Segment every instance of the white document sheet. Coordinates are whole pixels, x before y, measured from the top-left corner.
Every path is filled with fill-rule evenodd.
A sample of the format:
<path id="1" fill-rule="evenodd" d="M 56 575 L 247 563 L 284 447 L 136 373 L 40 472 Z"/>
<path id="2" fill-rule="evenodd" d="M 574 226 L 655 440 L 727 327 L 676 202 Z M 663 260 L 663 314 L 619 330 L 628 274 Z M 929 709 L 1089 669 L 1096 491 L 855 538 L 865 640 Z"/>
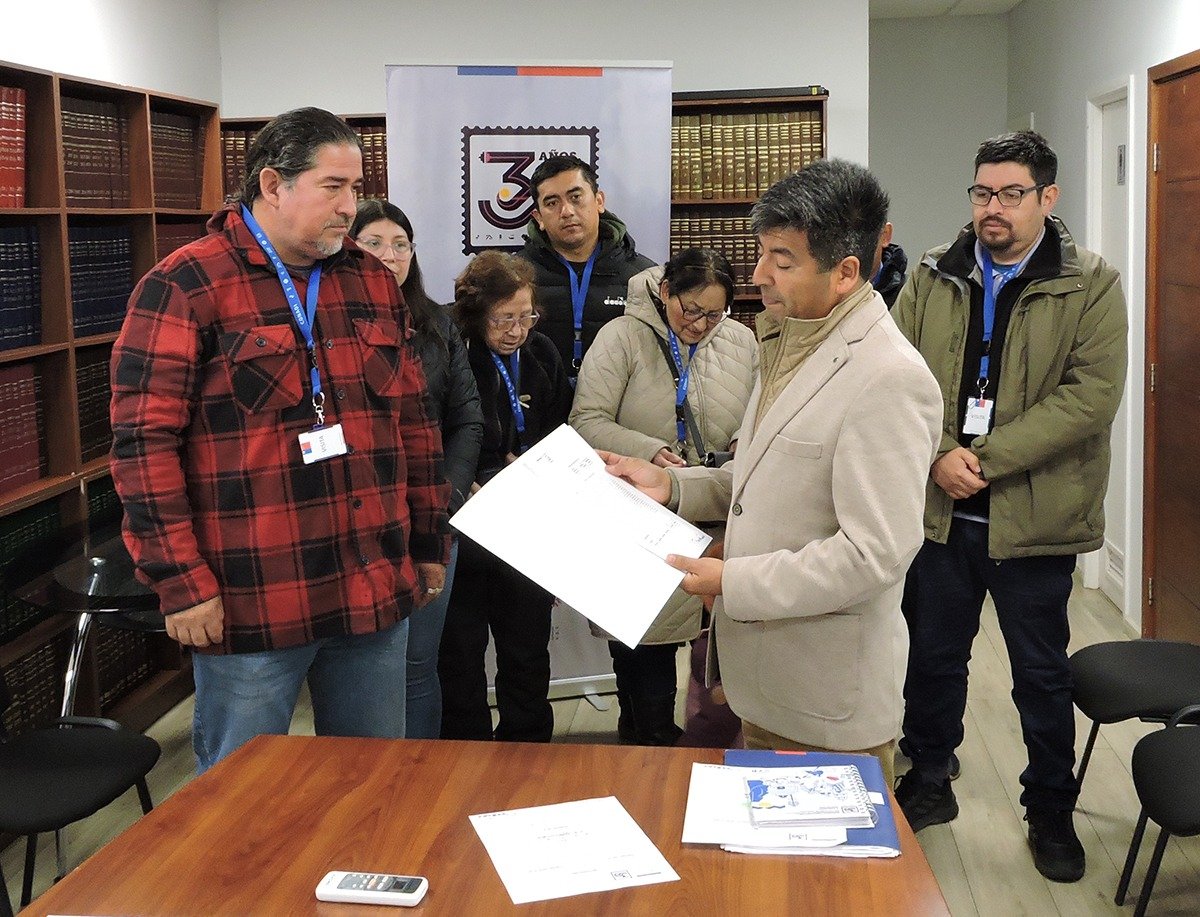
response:
<path id="1" fill-rule="evenodd" d="M 756 827 L 751 823 L 746 778 L 764 775 L 769 778 L 772 768 L 750 768 L 698 763 L 693 763 L 682 835 L 682 843 L 716 844 L 750 848 L 826 848 L 845 844 L 847 839 L 846 828 L 821 826 L 797 828 L 775 827 Z"/>
<path id="2" fill-rule="evenodd" d="M 683 576 L 664 562 L 669 553 L 699 558 L 712 538 L 606 471 L 603 461 L 572 428 L 564 424 L 494 477 L 451 518 L 451 524 L 630 647 L 637 645 Z"/>
<path id="3" fill-rule="evenodd" d="M 614 796 L 469 816 L 514 904 L 555 899 L 569 896 L 679 880 L 679 876 Z"/>

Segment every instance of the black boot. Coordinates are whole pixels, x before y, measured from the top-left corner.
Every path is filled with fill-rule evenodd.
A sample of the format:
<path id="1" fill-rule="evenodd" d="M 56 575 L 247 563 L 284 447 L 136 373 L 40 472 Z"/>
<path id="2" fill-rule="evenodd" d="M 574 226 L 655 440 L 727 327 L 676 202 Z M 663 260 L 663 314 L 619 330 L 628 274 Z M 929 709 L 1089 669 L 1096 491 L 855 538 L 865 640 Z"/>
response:
<path id="1" fill-rule="evenodd" d="M 941 780 L 930 780 L 916 770 L 911 770 L 899 778 L 894 789 L 895 796 L 914 833 L 929 826 L 946 823 L 956 818 L 959 813 L 959 809 L 949 776 Z"/>
<path id="2" fill-rule="evenodd" d="M 1069 811 L 1032 807 L 1028 807 L 1026 817 L 1029 825 L 1028 841 L 1036 867 L 1041 874 L 1052 881 L 1069 883 L 1079 881 L 1085 873 L 1085 852 L 1073 828 L 1073 812 Z"/>
<path id="3" fill-rule="evenodd" d="M 620 743 L 626 745 L 632 745 L 639 744 L 638 740 L 633 707 L 627 692 L 618 687 L 617 696 L 619 711 L 617 730 Z"/>
<path id="4" fill-rule="evenodd" d="M 675 691 L 668 694 L 645 697 L 631 698 L 636 744 L 650 746 L 673 746 L 683 732 L 674 720 L 675 702 Z"/>

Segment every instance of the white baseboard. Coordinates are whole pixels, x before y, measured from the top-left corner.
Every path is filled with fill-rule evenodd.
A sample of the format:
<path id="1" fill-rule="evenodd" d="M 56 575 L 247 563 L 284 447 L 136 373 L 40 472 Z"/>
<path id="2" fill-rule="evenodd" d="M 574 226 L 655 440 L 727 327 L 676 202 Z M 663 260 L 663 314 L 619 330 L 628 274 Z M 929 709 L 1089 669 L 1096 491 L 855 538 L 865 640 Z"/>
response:
<path id="1" fill-rule="evenodd" d="M 1106 540 L 1101 552 L 1100 587 L 1106 596 L 1124 613 L 1125 595 L 1125 554 L 1113 543 Z"/>

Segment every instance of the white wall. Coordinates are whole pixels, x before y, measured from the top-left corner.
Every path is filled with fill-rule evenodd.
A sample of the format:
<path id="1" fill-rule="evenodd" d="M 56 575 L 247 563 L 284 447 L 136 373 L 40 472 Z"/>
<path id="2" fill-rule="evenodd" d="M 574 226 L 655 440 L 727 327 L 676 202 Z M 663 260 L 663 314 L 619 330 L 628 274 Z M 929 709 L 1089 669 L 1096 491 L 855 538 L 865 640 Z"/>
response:
<path id="1" fill-rule="evenodd" d="M 443 0 L 256 0 L 219 0 L 223 84 L 222 113 L 227 117 L 272 115 L 299 105 L 317 105 L 341 113 L 381 112 L 385 109 L 384 65 L 405 62 L 673 60 L 675 90 L 738 89 L 818 83 L 829 88 L 830 153 L 863 163 L 867 162 L 868 1 L 848 0 L 833 5 L 819 0 L 753 0 L 734 6 L 723 0 L 695 0 L 679 4 L 638 0 L 609 0 L 601 4 L 564 0 L 518 0 L 448 3 Z"/>
<path id="2" fill-rule="evenodd" d="M 1036 128 L 1045 135 L 1060 157 L 1059 182 L 1063 190 L 1057 210 L 1080 240 L 1087 245 L 1087 99 L 1128 84 L 1132 75 L 1130 157 L 1128 165 L 1134 206 L 1130 221 L 1128 262 L 1131 268 L 1123 281 L 1130 311 L 1129 436 L 1124 457 L 1128 502 L 1124 524 L 1129 544 L 1117 546 L 1125 553 L 1126 616 L 1140 628 L 1140 588 L 1142 580 L 1142 524 L 1144 399 L 1146 215 L 1147 69 L 1200 47 L 1200 4 L 1192 0 L 1142 0 L 1136 4 L 1118 0 L 1026 0 L 1010 13 L 1009 78 L 1009 119 L 1027 118 L 1032 111 Z"/>
<path id="3" fill-rule="evenodd" d="M 221 59 L 218 41 L 217 0 L 59 0 L 55 2 L 21 2 L 6 0 L 3 5 L 4 24 L 0 31 L 0 60 L 82 77 L 218 103 L 221 93 Z"/>
<path id="4" fill-rule="evenodd" d="M 1008 103 L 1008 29 L 1006 16 L 947 16 L 870 21 L 870 167 L 890 194 L 894 240 L 904 248 L 913 266 L 925 250 L 951 240 L 972 215 L 965 191 L 973 176 L 973 159 L 980 141 L 1006 130 Z"/>

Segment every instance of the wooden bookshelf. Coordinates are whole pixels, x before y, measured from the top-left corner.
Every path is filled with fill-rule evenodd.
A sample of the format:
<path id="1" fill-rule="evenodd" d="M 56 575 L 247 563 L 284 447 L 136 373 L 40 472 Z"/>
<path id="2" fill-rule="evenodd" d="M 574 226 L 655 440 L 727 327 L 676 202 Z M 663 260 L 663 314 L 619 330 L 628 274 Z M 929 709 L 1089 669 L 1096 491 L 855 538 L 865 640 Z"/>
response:
<path id="1" fill-rule="evenodd" d="M 751 281 L 756 257 L 755 241 L 749 230 L 749 212 L 759 195 L 777 180 L 826 155 L 827 91 L 819 86 L 769 89 L 674 93 L 672 113 L 671 253 L 693 246 L 713 248 L 725 254 L 734 269 L 737 288 L 733 316 L 751 326 L 762 305 Z"/>
<path id="2" fill-rule="evenodd" d="M 9 377 L 32 374 L 34 397 L 27 405 L 37 439 L 0 455 L 0 661 L 13 694 L 17 729 L 38 725 L 58 713 L 65 654 L 75 617 L 20 603 L 9 590 L 96 527 L 115 524 L 121 513 L 108 473 L 107 365 L 128 297 L 138 279 L 175 246 L 202 234 L 205 221 L 222 203 L 219 112 L 217 104 L 0 62 L 0 85 L 24 90 L 24 206 L 0 208 L 0 241 L 24 233 L 30 286 L 29 339 L 7 336 L 8 312 L 0 312 L 0 371 Z M 83 678 L 97 689 L 81 691 L 77 712 L 112 715 L 141 729 L 190 688 L 190 662 L 164 634 L 105 636 L 99 625 L 90 637 Z M 135 671 L 122 671 L 126 657 L 140 659 Z M 0 271 L 12 271 L 14 262 L 0 260 Z M 13 255 L 12 247 L 0 250 L 0 259 Z M 12 310 L 11 296 L 0 305 Z"/>
<path id="3" fill-rule="evenodd" d="M 387 174 L 386 119 L 384 114 L 351 114 L 339 116 L 357 132 L 363 145 L 364 184 L 359 194 L 360 199 L 387 198 Z M 221 120 L 221 158 L 225 198 L 230 199 L 240 191 L 245 172 L 245 155 L 257 132 L 271 119 L 267 118 L 227 118 Z"/>

